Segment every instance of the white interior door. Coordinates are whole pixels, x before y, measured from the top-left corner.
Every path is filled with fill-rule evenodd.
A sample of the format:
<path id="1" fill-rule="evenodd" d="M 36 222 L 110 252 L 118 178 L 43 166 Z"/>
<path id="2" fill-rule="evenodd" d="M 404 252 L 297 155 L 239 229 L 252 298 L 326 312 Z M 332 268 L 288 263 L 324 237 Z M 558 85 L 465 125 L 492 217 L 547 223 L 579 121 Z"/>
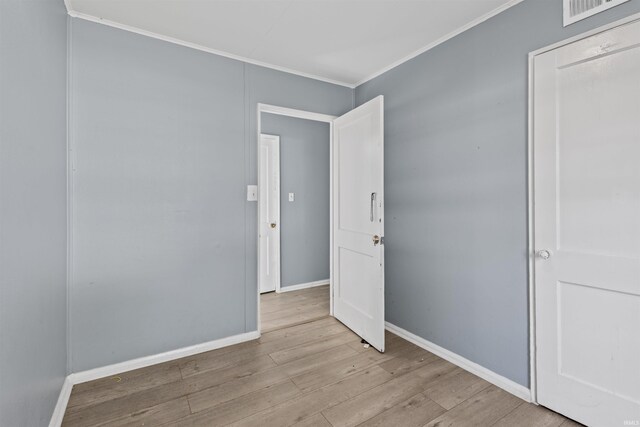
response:
<path id="1" fill-rule="evenodd" d="M 384 232 L 383 127 L 383 97 L 380 96 L 336 119 L 333 125 L 332 170 L 333 226 L 333 275 L 332 279 L 334 316 L 377 349 L 384 352 L 384 249 L 382 237 Z"/>
<path id="2" fill-rule="evenodd" d="M 534 219 L 537 380 L 539 403 L 590 426 L 640 425 L 640 23 L 635 22 L 593 36 L 537 56 L 534 61 Z"/>
<path id="3" fill-rule="evenodd" d="M 259 243 L 260 247 L 259 262 L 260 293 L 274 291 L 280 288 L 280 161 L 279 148 L 280 140 L 279 136 L 261 134 L 259 146 L 260 170 L 258 185 L 260 218 L 259 223 Z"/>

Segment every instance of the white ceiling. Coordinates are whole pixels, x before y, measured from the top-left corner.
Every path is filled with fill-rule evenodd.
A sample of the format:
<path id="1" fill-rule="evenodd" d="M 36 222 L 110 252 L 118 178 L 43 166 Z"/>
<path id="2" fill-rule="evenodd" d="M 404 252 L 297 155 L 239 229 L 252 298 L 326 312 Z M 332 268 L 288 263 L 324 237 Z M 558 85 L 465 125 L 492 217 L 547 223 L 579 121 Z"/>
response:
<path id="1" fill-rule="evenodd" d="M 66 0 L 71 15 L 90 19 L 167 39 L 224 55 L 353 87 L 442 41 L 454 34 L 520 1 L 516 0 Z"/>

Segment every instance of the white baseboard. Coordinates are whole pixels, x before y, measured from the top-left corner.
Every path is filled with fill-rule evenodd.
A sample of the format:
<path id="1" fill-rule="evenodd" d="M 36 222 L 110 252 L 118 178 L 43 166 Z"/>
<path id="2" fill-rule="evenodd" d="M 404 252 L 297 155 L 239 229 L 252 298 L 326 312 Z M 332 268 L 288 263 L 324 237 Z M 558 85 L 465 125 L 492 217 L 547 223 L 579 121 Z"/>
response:
<path id="1" fill-rule="evenodd" d="M 70 396 L 73 385 L 68 377 L 66 377 L 63 384 L 59 397 L 53 412 L 49 425 L 49 427 L 57 427 L 61 426 Z"/>
<path id="2" fill-rule="evenodd" d="M 139 358 L 89 370 L 73 373 L 69 377 L 72 384 L 77 384 L 132 370 L 137 369 L 197 354 L 240 343 L 259 338 L 260 335 L 258 331 L 254 331 L 246 333 L 240 334 L 208 342 L 203 343 L 149 356 Z"/>
<path id="3" fill-rule="evenodd" d="M 61 425 L 71 392 L 73 385 L 149 366 L 229 346 L 256 339 L 260 337 L 260 333 L 256 331 L 240 334 L 208 342 L 182 348 L 154 355 L 139 358 L 102 367 L 70 374 L 65 380 L 56 406 L 50 422 L 49 427 L 58 427 Z"/>
<path id="4" fill-rule="evenodd" d="M 428 351 L 466 370 L 491 383 L 516 396 L 528 402 L 532 401 L 530 389 L 523 386 L 486 368 L 471 361 L 459 355 L 441 347 L 399 327 L 388 322 L 384 322 L 387 330 Z"/>
<path id="5" fill-rule="evenodd" d="M 319 286 L 328 285 L 330 284 L 330 278 L 322 280 L 311 282 L 294 285 L 288 286 L 281 286 L 278 292 L 279 293 L 294 291 L 315 287 Z"/>

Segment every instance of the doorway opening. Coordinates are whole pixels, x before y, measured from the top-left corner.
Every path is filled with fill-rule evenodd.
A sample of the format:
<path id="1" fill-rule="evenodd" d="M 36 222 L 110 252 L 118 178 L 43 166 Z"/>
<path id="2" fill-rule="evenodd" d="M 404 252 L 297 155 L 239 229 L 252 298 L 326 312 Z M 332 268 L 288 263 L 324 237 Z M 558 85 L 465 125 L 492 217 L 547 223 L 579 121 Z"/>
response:
<path id="1" fill-rule="evenodd" d="M 258 174 L 258 280 L 259 330 L 265 332 L 312 321 L 331 315 L 330 291 L 331 273 L 331 152 L 332 122 L 336 117 L 298 110 L 258 104 L 258 148 L 257 152 Z"/>
<path id="2" fill-rule="evenodd" d="M 281 243 L 287 223 L 281 213 L 283 207 L 304 197 L 312 202 L 321 200 L 319 204 L 311 204 L 306 216 L 313 219 L 293 234 L 306 236 L 306 244 L 289 256 L 294 260 L 294 269 L 305 263 L 295 261 L 307 256 L 304 249 L 317 254 L 310 257 L 312 263 L 323 257 L 314 251 L 319 242 L 329 240 L 329 277 L 328 314 L 333 316 L 381 353 L 385 349 L 384 293 L 384 98 L 380 95 L 338 117 L 261 104 L 257 106 L 257 154 L 258 176 L 262 183 L 258 189 L 258 301 L 262 300 L 260 290 L 274 290 L 271 298 L 276 298 L 285 290 L 295 289 L 299 292 L 325 285 L 326 279 L 308 279 L 303 283 L 286 283 L 283 265 L 285 251 Z M 300 167 L 311 182 L 318 181 L 316 176 L 329 172 L 329 196 L 316 197 L 322 191 L 310 189 L 305 193 L 296 195 L 295 191 L 284 190 L 279 170 L 283 167 L 284 141 L 282 127 L 267 133 L 265 127 L 272 116 L 299 119 L 309 122 L 320 122 L 330 134 L 299 153 L 293 163 L 312 162 Z M 319 166 L 311 151 L 329 139 L 328 162 Z M 257 306 L 258 332 L 262 331 L 267 318 L 279 315 L 262 316 L 259 302 Z M 318 224 L 327 224 L 327 212 L 329 227 L 318 231 Z M 290 185 L 299 185 L 302 178 L 298 178 Z M 323 154 L 314 156 L 326 158 L 326 145 Z M 298 307 L 291 307 L 294 313 L 298 314 Z M 319 185 L 326 185 L 326 177 Z M 286 201 L 279 196 L 286 193 Z M 326 269 L 326 262 L 318 265 Z M 269 191 L 269 181 L 273 183 Z"/>

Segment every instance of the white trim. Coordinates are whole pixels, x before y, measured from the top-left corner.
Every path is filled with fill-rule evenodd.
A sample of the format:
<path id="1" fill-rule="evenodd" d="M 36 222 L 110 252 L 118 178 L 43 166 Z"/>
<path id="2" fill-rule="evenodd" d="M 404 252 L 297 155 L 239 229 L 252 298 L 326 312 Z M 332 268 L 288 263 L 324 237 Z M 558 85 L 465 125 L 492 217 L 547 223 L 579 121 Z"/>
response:
<path id="1" fill-rule="evenodd" d="M 580 40 L 585 39 L 597 34 L 605 32 L 614 28 L 622 26 L 626 24 L 640 20 L 640 13 L 636 13 L 610 23 L 577 35 L 561 41 L 536 50 L 529 53 L 529 59 L 530 65 L 534 57 L 552 50 L 562 47 Z"/>
<path id="2" fill-rule="evenodd" d="M 330 285 L 330 278 L 322 280 L 311 282 L 294 285 L 288 286 L 280 286 L 276 293 L 281 293 L 301 290 L 319 286 Z"/>
<path id="3" fill-rule="evenodd" d="M 310 120 L 330 123 L 337 118 L 336 116 L 299 110 L 290 108 L 277 106 L 268 104 L 258 103 L 258 107 L 260 112 L 297 118 Z"/>
<path id="4" fill-rule="evenodd" d="M 71 15 L 72 11 L 71 0 L 64 0 L 64 4 L 68 14 Z"/>
<path id="5" fill-rule="evenodd" d="M 253 331 L 216 340 L 190 346 L 166 352 L 134 359 L 127 361 L 76 373 L 71 374 L 67 377 L 72 384 L 78 384 L 109 376 L 166 362 L 225 347 L 256 339 L 260 336 L 257 331 Z"/>
<path id="6" fill-rule="evenodd" d="M 69 19 L 66 24 L 67 30 L 67 59 L 66 64 L 67 68 L 66 77 L 66 138 L 66 193 L 67 197 L 66 210 L 67 223 L 66 242 L 66 280 L 65 284 L 66 288 L 66 340 L 65 344 L 67 352 L 66 357 L 66 372 L 71 372 L 71 356 L 72 352 L 71 339 L 71 333 L 72 317 L 70 308 L 71 306 L 71 288 L 73 281 L 73 260 L 74 256 L 73 247 L 73 218 L 74 196 L 74 184 L 75 152 L 73 149 L 73 121 L 75 116 L 73 108 L 75 107 L 73 95 L 73 76 L 71 63 L 72 53 L 72 27 Z M 65 4 L 68 8 L 67 2 L 70 0 L 65 0 Z"/>
<path id="7" fill-rule="evenodd" d="M 209 48 L 198 44 L 185 41 L 172 37 L 166 36 L 132 26 L 115 22 L 110 20 L 79 12 L 72 10 L 68 10 L 68 15 L 72 17 L 89 21 L 101 24 L 153 38 L 190 48 L 251 64 L 295 75 L 349 88 L 354 89 L 355 85 L 340 81 L 308 73 L 297 71 L 293 69 L 255 60 L 223 51 Z"/>
<path id="8" fill-rule="evenodd" d="M 258 330 L 246 333 L 240 334 L 216 340 L 190 346 L 158 354 L 135 359 L 68 375 L 65 379 L 56 405 L 50 421 L 49 427 L 57 427 L 61 426 L 70 396 L 73 385 L 82 383 L 113 375 L 162 363 L 229 346 L 256 339 L 260 337 Z"/>
<path id="9" fill-rule="evenodd" d="M 486 14 L 479 17 L 433 42 L 410 54 L 397 61 L 396 61 L 374 73 L 356 83 L 353 87 L 357 87 L 412 59 L 427 51 L 428 51 L 445 42 L 493 17 L 523 1 L 524 0 L 511 0 Z"/>
<path id="10" fill-rule="evenodd" d="M 330 201 L 329 205 L 330 221 L 329 227 L 330 233 L 330 263 L 329 261 L 330 275 L 330 299 L 329 304 L 330 316 L 334 316 L 334 288 L 332 283 L 332 279 L 334 276 L 334 269 L 333 252 L 334 238 L 333 231 L 334 225 L 333 212 L 334 208 L 333 195 L 333 160 L 334 156 L 333 147 L 334 122 L 332 119 L 329 123 L 329 129 L 330 141 L 329 139 L 330 151 L 329 155 L 330 161 L 330 178 L 329 183 L 330 189 L 330 193 L 329 197 Z M 355 104 L 355 89 L 352 93 L 352 104 Z"/>
<path id="11" fill-rule="evenodd" d="M 59 397 L 50 420 L 49 427 L 60 427 L 62 423 L 72 389 L 73 385 L 69 377 L 66 377 L 62 386 Z"/>
<path id="12" fill-rule="evenodd" d="M 533 152 L 534 144 L 533 126 L 534 120 L 533 110 L 534 102 L 534 61 L 536 56 L 606 31 L 640 20 L 640 12 L 627 17 L 550 45 L 531 52 L 528 57 L 528 112 L 527 163 L 528 169 L 527 173 L 528 225 L 528 259 L 529 325 L 529 340 L 530 352 L 529 359 L 530 369 L 531 401 L 537 404 L 537 356 L 536 335 L 535 294 L 535 273 L 533 265 L 533 257 L 535 249 L 535 237 L 534 196 Z"/>
<path id="13" fill-rule="evenodd" d="M 528 402 L 531 402 L 531 394 L 529 389 L 482 366 L 422 338 L 386 321 L 386 329 L 398 336 L 450 362 L 501 388 L 506 391 Z"/>
<path id="14" fill-rule="evenodd" d="M 534 190 L 533 169 L 534 165 L 533 160 L 533 126 L 533 58 L 530 54 L 528 66 L 528 96 L 527 100 L 528 104 L 527 145 L 527 231 L 527 239 L 528 259 L 527 266 L 528 270 L 529 326 L 529 357 L 530 383 L 532 402 L 537 403 L 537 383 L 536 350 L 535 302 L 534 275 L 534 261 L 533 257 L 534 251 L 534 227 L 533 220 L 534 216 L 533 201 Z"/>
<path id="15" fill-rule="evenodd" d="M 329 123 L 330 128 L 329 132 L 330 156 L 331 160 L 333 157 L 332 153 L 333 139 L 333 120 L 337 118 L 336 116 L 318 113 L 261 103 L 257 103 L 257 110 L 256 132 L 257 166 L 257 177 L 260 177 L 260 152 L 259 145 L 261 134 L 261 117 L 262 113 L 267 113 L 322 122 Z M 330 278 L 333 277 L 333 221 L 331 213 L 333 208 L 332 199 L 333 183 L 332 185 L 333 164 L 330 159 L 330 207 L 329 205 L 330 214 Z M 256 221 L 257 227 L 256 232 L 257 262 L 260 263 L 260 244 L 259 240 L 260 220 L 260 189 L 258 189 L 258 199 Z M 261 314 L 260 293 L 260 281 L 259 268 L 257 268 L 257 305 L 256 309 L 257 315 L 256 319 L 258 324 L 257 329 L 259 335 L 261 331 L 260 312 Z M 329 278 L 330 290 L 330 315 L 333 316 L 333 287 Z M 281 292 L 279 285 L 277 285 L 276 292 Z"/>
<path id="16" fill-rule="evenodd" d="M 393 63 L 375 72 L 354 84 L 327 78 L 264 62 L 210 48 L 197 44 L 166 36 L 139 28 L 90 15 L 73 10 L 70 4 L 70 0 L 64 0 L 69 16 L 101 24 L 161 40 L 228 58 L 292 74 L 354 89 L 360 85 L 369 81 L 431 49 L 499 14 L 507 9 L 516 5 L 524 0 L 512 0 L 493 10 L 488 13 L 477 18 L 433 42 Z"/>

